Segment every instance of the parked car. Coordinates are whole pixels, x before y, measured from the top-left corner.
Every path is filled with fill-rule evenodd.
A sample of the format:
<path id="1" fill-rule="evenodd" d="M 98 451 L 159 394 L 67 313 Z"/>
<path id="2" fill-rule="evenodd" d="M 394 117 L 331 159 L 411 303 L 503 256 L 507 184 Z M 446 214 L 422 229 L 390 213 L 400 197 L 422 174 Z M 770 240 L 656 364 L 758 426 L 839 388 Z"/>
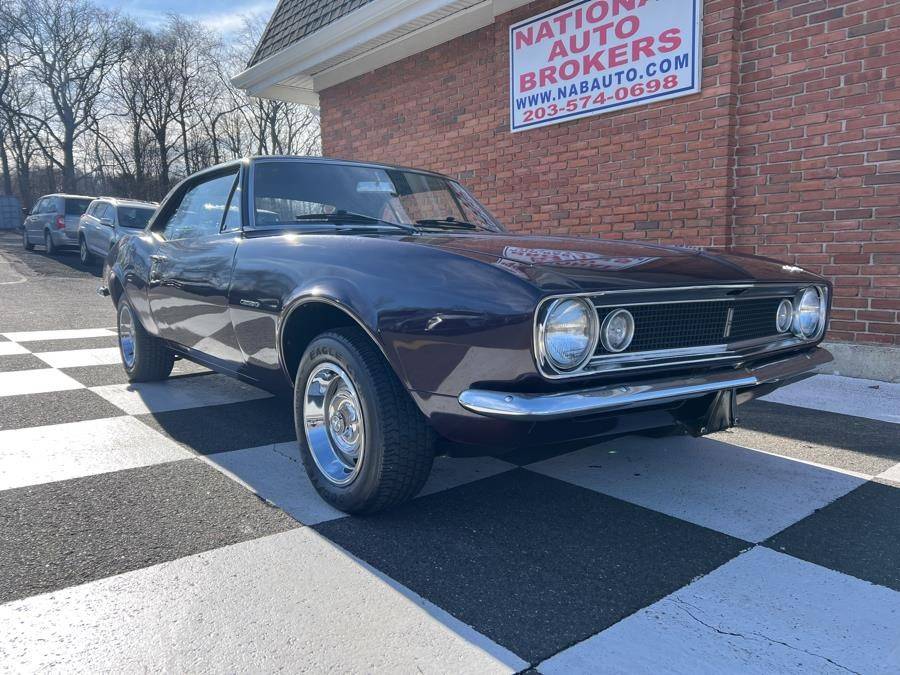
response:
<path id="1" fill-rule="evenodd" d="M 145 229 L 158 204 L 149 202 L 102 197 L 91 202 L 88 208 L 81 217 L 78 227 L 78 242 L 81 261 L 85 266 L 105 259 L 111 247 L 121 236 Z"/>
<path id="2" fill-rule="evenodd" d="M 78 246 L 78 222 L 94 198 L 89 196 L 62 194 L 51 194 L 40 198 L 24 221 L 23 230 L 23 247 L 27 250 L 33 250 L 35 245 L 43 245 L 48 255 L 55 255 L 63 248 Z"/>
<path id="3" fill-rule="evenodd" d="M 371 512 L 408 499 L 422 487 L 437 452 L 469 453 L 532 444 L 556 443 L 650 429 L 683 428 L 699 436 L 734 425 L 736 405 L 810 373 L 832 357 L 818 346 L 826 327 L 831 289 L 827 280 L 796 267 L 757 257 L 635 242 L 509 234 L 460 183 L 439 174 L 382 165 L 324 159 L 259 157 L 218 166 L 191 176 L 168 194 L 144 233 L 118 241 L 108 256 L 101 289 L 117 306 L 119 343 L 124 369 L 132 382 L 167 378 L 176 357 L 184 357 L 272 391 L 292 390 L 297 434 L 305 470 L 324 500 L 349 513 Z"/>

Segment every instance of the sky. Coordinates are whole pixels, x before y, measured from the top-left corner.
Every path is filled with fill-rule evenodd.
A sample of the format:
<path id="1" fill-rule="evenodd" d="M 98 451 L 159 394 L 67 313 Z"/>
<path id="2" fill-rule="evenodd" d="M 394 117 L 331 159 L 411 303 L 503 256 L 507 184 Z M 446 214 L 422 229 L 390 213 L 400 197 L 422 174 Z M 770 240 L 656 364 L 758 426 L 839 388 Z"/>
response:
<path id="1" fill-rule="evenodd" d="M 111 0 L 99 0 L 98 4 L 113 9 L 117 9 L 130 16 L 139 22 L 154 25 L 164 22 L 166 15 L 170 13 L 179 14 L 188 18 L 199 21 L 212 30 L 227 34 L 240 28 L 242 24 L 242 17 L 249 14 L 263 14 L 267 19 L 274 10 L 277 0 L 195 0 L 188 2 L 173 0 L 126 0 L 118 2 Z"/>

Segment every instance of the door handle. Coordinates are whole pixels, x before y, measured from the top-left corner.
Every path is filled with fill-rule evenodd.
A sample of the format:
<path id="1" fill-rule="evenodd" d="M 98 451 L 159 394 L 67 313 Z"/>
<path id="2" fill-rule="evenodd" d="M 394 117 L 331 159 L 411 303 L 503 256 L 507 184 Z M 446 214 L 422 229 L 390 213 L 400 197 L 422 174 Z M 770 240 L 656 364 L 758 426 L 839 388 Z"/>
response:
<path id="1" fill-rule="evenodd" d="M 153 263 L 157 263 L 166 261 L 168 259 L 166 256 L 162 255 L 158 255 L 154 254 L 155 255 L 150 255 L 149 258 Z"/>

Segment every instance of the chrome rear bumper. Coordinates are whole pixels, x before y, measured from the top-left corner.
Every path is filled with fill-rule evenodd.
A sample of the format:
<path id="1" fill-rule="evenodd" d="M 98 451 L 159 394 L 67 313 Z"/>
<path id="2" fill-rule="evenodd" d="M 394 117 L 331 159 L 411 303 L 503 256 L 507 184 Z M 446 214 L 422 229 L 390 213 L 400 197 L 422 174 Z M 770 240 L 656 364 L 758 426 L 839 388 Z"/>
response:
<path id="1" fill-rule="evenodd" d="M 627 384 L 547 394 L 529 394 L 472 389 L 462 392 L 458 398 L 460 405 L 473 412 L 490 417 L 523 421 L 542 421 L 621 410 L 671 401 L 684 400 L 727 389 L 743 389 L 786 382 L 811 373 L 816 367 L 833 361 L 832 355 L 824 349 L 816 348 L 811 351 L 750 368 L 720 370 L 693 377 L 664 379 L 634 384 Z"/>

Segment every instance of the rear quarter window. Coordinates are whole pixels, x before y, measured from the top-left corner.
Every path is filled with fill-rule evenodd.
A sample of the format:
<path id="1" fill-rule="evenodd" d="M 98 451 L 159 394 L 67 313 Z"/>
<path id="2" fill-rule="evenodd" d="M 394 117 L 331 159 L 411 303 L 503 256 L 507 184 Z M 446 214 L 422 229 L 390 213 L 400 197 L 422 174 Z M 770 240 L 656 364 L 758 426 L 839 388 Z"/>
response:
<path id="1" fill-rule="evenodd" d="M 65 199 L 65 215 L 80 216 L 84 214 L 91 202 L 91 200 L 83 199 Z"/>

